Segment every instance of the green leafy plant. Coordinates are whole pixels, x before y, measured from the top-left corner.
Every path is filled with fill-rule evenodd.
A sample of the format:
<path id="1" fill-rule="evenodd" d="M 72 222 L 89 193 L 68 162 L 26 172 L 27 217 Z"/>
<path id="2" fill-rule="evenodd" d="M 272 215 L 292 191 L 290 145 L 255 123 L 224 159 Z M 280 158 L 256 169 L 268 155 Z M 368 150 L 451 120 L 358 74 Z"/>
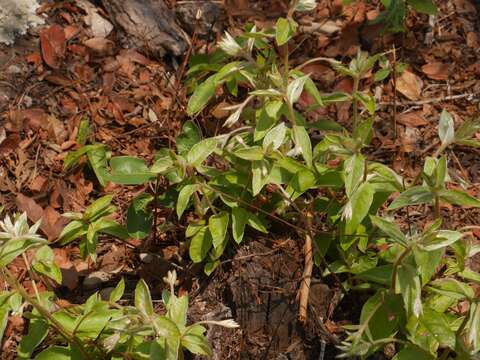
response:
<path id="1" fill-rule="evenodd" d="M 187 325 L 188 295 L 178 297 L 175 293 L 176 272 L 169 272 L 166 280 L 170 291 L 164 291 L 162 295 L 165 311 L 164 315 L 156 314 L 148 287 L 143 280 L 138 281 L 135 291 L 134 307 L 119 304 L 125 289 L 125 283 L 123 278 L 109 295 L 109 299 L 103 301 L 98 293 L 92 294 L 84 304 L 59 309 L 55 302 L 55 294 L 49 291 L 39 292 L 36 285 L 34 274 L 45 275 L 60 283 L 62 279 L 60 270 L 53 260 L 53 252 L 46 241 L 37 232 L 40 222 L 29 228 L 26 214 L 11 217 L 7 216 L 0 223 L 0 274 L 12 290 L 0 292 L 0 340 L 3 335 L 9 314 L 19 314 L 29 319 L 28 333 L 22 337 L 17 349 L 17 358 L 22 359 L 30 359 L 43 342 L 47 342 L 46 347 L 36 355 L 34 359 L 123 359 L 127 358 L 176 360 L 183 359 L 183 351 L 187 350 L 194 354 L 211 356 L 212 351 L 205 336 L 206 328 L 202 325 L 217 325 L 233 328 L 238 326 L 233 320 L 205 321 Z M 7 266 L 18 256 L 22 256 L 31 278 L 35 294 L 31 296 L 9 270 Z M 92 212 L 86 219 L 105 213 L 111 199 L 101 199 L 85 212 Z M 35 258 L 31 264 L 28 258 L 28 250 L 35 250 Z"/>
<path id="2" fill-rule="evenodd" d="M 116 211 L 115 206 L 111 205 L 113 195 L 107 195 L 97 200 L 87 207 L 83 213 L 66 213 L 62 215 L 72 220 L 68 224 L 63 230 L 59 237 L 60 244 L 65 245 L 77 239 L 80 239 L 80 252 L 83 258 L 90 256 L 94 261 L 96 258 L 96 249 L 98 242 L 98 236 L 101 234 L 110 234 L 122 239 L 128 238 L 128 233 L 122 226 L 115 221 L 108 218 Z"/>
<path id="3" fill-rule="evenodd" d="M 480 201 L 464 192 L 454 189 L 448 173 L 446 150 L 453 144 L 477 145 L 471 136 L 478 130 L 477 121 L 466 122 L 455 130 L 452 117 L 445 111 L 441 116 L 439 129 L 440 145 L 433 157 L 427 157 L 421 175 L 407 188 L 404 179 L 387 166 L 370 159 L 367 150 L 374 136 L 376 103 L 374 97 L 362 89 L 362 79 L 372 72 L 378 74 L 377 81 L 402 71 L 403 63 L 389 65 L 382 54 L 371 56 L 361 51 L 348 64 L 327 58 L 315 58 L 292 68 L 289 56 L 290 44 L 294 42 L 297 26 L 295 11 L 314 9 L 312 1 L 293 1 L 286 17 L 278 19 L 273 28 L 261 29 L 249 25 L 235 38 L 227 32 L 214 53 L 194 56 L 189 63 L 187 86 L 192 90 L 186 110 L 190 116 L 202 119 L 212 103 L 226 101 L 228 114 L 219 135 L 209 137 L 194 120 L 184 122 L 174 148 L 160 148 L 151 166 L 134 157 L 112 157 L 104 147 L 77 150 L 69 159 L 77 159 L 86 153 L 92 167 L 104 180 L 127 185 L 139 184 L 156 180 L 155 192 L 142 194 L 134 200 L 127 211 L 127 230 L 130 237 L 147 238 L 153 225 L 155 234 L 159 227 L 151 210 L 161 206 L 169 207 L 186 229 L 185 236 L 191 261 L 204 264 L 204 271 L 208 276 L 220 263 L 220 258 L 234 244 L 244 242 L 246 231 L 268 232 L 271 221 L 282 223 L 304 241 L 305 268 L 299 291 L 299 321 L 306 321 L 310 281 L 313 263 L 319 266 L 324 276 L 334 275 L 338 286 L 347 294 L 356 291 L 369 291 L 372 295 L 363 307 L 359 325 L 346 326 L 348 333 L 340 347 L 345 356 L 368 356 L 393 343 L 396 359 L 448 357 L 450 353 L 464 359 L 478 351 L 478 304 L 466 282 L 479 280 L 480 276 L 466 265 L 465 259 L 479 251 L 469 240 L 468 228 L 457 231 L 441 229 L 440 202 L 479 207 Z M 324 93 L 303 69 L 309 64 L 317 61 L 325 62 L 341 75 L 353 79 L 353 93 Z M 384 212 L 421 204 L 434 205 L 434 222 L 423 231 L 413 228 L 406 234 Z M 343 127 L 331 120 L 307 121 L 308 111 L 346 100 L 352 103 L 351 126 Z M 418 10 L 430 11 L 429 2 L 409 1 Z M 460 313 L 452 310 L 460 301 L 469 305 L 468 312 Z M 393 0 L 386 5 L 388 11 L 407 3 Z M 308 107 L 299 106 L 300 96 L 309 96 Z M 98 162 L 88 151 L 98 151 Z"/>

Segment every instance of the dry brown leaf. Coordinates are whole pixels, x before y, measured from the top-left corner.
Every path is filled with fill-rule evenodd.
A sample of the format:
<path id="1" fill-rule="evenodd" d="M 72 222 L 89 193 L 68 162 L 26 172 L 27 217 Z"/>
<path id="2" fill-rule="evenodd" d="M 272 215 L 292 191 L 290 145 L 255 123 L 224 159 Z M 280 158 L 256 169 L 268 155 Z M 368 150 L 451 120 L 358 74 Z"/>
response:
<path id="1" fill-rule="evenodd" d="M 112 51 L 114 47 L 114 43 L 108 39 L 102 38 L 96 37 L 98 38 L 93 38 L 86 40 L 83 44 L 92 50 L 100 55 L 106 55 L 112 52 Z"/>
<path id="2" fill-rule="evenodd" d="M 16 198 L 16 205 L 22 212 L 26 212 L 29 219 L 33 222 L 41 221 L 40 229 L 47 236 L 49 240 L 57 239 L 68 220 L 64 218 L 55 210 L 49 206 L 44 210 L 31 198 L 19 193 Z"/>
<path id="3" fill-rule="evenodd" d="M 44 191 L 46 189 L 47 179 L 44 177 L 40 175 L 36 177 L 35 178 L 29 185 L 29 188 L 31 191 L 38 192 Z"/>
<path id="4" fill-rule="evenodd" d="M 72 290 L 76 288 L 78 284 L 79 280 L 78 272 L 73 264 L 70 260 L 67 252 L 65 248 L 53 248 L 54 254 L 54 260 L 61 270 L 62 274 L 62 285 L 67 287 L 68 289 Z"/>
<path id="5" fill-rule="evenodd" d="M 62 27 L 55 24 L 45 29 L 40 32 L 40 41 L 43 58 L 46 63 L 51 67 L 55 69 L 59 69 L 63 58 L 65 54 L 66 46 L 66 40 L 65 33 Z"/>
<path id="6" fill-rule="evenodd" d="M 449 65 L 441 62 L 431 62 L 433 63 L 429 63 L 422 66 L 422 72 L 430 78 L 434 80 L 440 80 L 438 81 L 446 80 L 448 79 L 449 71 Z"/>
<path id="7" fill-rule="evenodd" d="M 423 84 L 422 80 L 416 75 L 409 70 L 405 70 L 399 78 L 398 76 L 396 83 L 398 91 L 410 100 L 418 100 L 420 97 Z"/>
<path id="8" fill-rule="evenodd" d="M 407 113 L 399 114 L 397 118 L 397 122 L 403 125 L 413 127 L 424 126 L 428 124 L 427 120 L 424 118 L 421 111 L 417 111 L 415 112 L 411 112 Z"/>

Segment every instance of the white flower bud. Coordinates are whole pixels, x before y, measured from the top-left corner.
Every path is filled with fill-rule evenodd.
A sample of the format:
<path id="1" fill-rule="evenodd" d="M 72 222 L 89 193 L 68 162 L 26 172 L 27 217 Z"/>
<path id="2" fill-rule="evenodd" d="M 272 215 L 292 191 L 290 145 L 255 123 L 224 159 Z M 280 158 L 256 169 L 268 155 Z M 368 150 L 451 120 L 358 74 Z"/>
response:
<path id="1" fill-rule="evenodd" d="M 231 35 L 227 32 L 225 32 L 225 36 L 223 38 L 219 43 L 219 47 L 226 53 L 231 56 L 236 56 L 242 52 L 242 48 Z"/>
<path id="2" fill-rule="evenodd" d="M 294 10 L 297 11 L 302 12 L 314 10 L 316 8 L 317 4 L 316 0 L 299 0 Z"/>

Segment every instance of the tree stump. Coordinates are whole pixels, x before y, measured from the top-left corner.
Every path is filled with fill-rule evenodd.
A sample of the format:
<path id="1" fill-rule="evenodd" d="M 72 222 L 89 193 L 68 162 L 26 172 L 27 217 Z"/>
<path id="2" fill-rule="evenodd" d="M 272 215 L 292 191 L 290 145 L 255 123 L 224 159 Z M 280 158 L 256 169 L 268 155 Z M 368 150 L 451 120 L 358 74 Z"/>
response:
<path id="1" fill-rule="evenodd" d="M 147 53 L 158 56 L 162 56 L 168 53 L 177 56 L 183 55 L 187 48 L 187 42 L 180 27 L 175 23 L 175 15 L 162 0 L 102 0 L 103 5 L 110 15 L 112 21 L 125 32 L 126 36 L 127 45 L 136 48 L 140 48 Z"/>

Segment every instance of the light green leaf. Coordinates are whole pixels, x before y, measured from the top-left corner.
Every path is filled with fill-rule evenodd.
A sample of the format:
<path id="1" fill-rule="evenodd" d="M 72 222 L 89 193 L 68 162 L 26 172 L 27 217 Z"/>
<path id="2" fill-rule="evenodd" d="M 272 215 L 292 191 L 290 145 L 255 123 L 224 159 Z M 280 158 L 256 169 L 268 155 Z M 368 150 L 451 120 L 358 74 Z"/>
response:
<path id="1" fill-rule="evenodd" d="M 200 166 L 207 157 L 212 153 L 213 153 L 217 145 L 218 140 L 215 138 L 207 138 L 194 145 L 190 150 L 187 155 L 187 160 L 189 164 L 195 167 Z"/>
<path id="2" fill-rule="evenodd" d="M 234 155 L 242 159 L 246 160 L 255 161 L 262 160 L 265 156 L 263 148 L 259 146 L 251 146 L 253 147 L 248 147 L 240 149 L 234 152 Z"/>
<path id="3" fill-rule="evenodd" d="M 446 146 L 454 142 L 455 138 L 455 134 L 453 117 L 451 115 L 448 111 L 444 109 L 441 114 L 439 123 L 438 132 L 442 145 Z"/>
<path id="4" fill-rule="evenodd" d="M 346 233 L 353 233 L 367 215 L 369 211 L 373 201 L 374 190 L 371 184 L 367 182 L 363 182 L 357 189 L 353 194 L 349 201 L 346 205 L 344 209 L 343 215 L 347 222 L 346 227 Z"/>
<path id="5" fill-rule="evenodd" d="M 404 263 L 398 267 L 397 273 L 395 293 L 402 295 L 404 302 L 404 306 L 407 314 L 407 318 L 413 315 L 417 318 L 421 315 L 423 310 L 421 298 L 421 280 L 415 269 L 410 264 Z"/>
<path id="6" fill-rule="evenodd" d="M 68 347 L 52 346 L 47 349 L 43 351 L 35 357 L 35 360 L 71 360 L 73 359 L 72 354 L 69 348 Z"/>
<path id="7" fill-rule="evenodd" d="M 267 151 L 268 149 L 275 150 L 276 150 L 282 145 L 286 135 L 287 128 L 283 122 L 268 131 L 263 140 L 263 148 Z"/>
<path id="8" fill-rule="evenodd" d="M 67 224 L 59 236 L 60 244 L 65 245 L 76 239 L 80 238 L 87 233 L 88 226 L 81 221 L 75 220 Z"/>
<path id="9" fill-rule="evenodd" d="M 295 144 L 299 147 L 302 153 L 304 159 L 308 167 L 311 168 L 312 166 L 312 147 L 311 143 L 310 138 L 306 129 L 302 126 L 295 125 L 293 128 L 293 135 Z"/>
<path id="10" fill-rule="evenodd" d="M 209 221 L 209 225 L 208 225 L 212 238 L 213 245 L 215 249 L 220 248 L 226 240 L 227 231 L 229 222 L 229 214 L 224 211 L 220 212 L 220 213 L 210 216 Z"/>
<path id="11" fill-rule="evenodd" d="M 441 190 L 439 193 L 441 200 L 454 205 L 465 206 L 476 207 L 480 207 L 480 200 L 472 196 L 465 192 L 457 190 L 452 189 L 450 190 Z"/>
<path id="12" fill-rule="evenodd" d="M 145 183 L 155 178 L 156 174 L 150 171 L 144 160 L 136 157 L 128 156 L 120 156 L 114 157 L 110 160 L 111 173 L 105 178 L 117 184 L 128 185 L 136 185 Z"/>
<path id="13" fill-rule="evenodd" d="M 454 231 L 448 230 L 440 230 L 432 234 L 425 236 L 422 240 L 418 245 L 420 247 L 425 250 L 430 251 L 440 249 L 451 245 L 459 240 L 463 237 L 462 233 Z"/>
<path id="14" fill-rule="evenodd" d="M 198 86 L 197 86 L 194 92 L 190 98 L 188 102 L 187 109 L 187 114 L 191 116 L 201 111 L 206 105 L 210 99 L 214 96 L 216 87 L 218 84 L 218 77 L 216 73 L 208 78 Z"/>
<path id="15" fill-rule="evenodd" d="M 407 241 L 406 237 L 397 225 L 392 220 L 388 220 L 384 218 L 372 215 L 370 217 L 372 224 L 378 227 L 379 229 L 393 240 L 404 246 L 407 246 Z"/>
<path id="16" fill-rule="evenodd" d="M 297 102 L 300 97 L 301 93 L 302 93 L 306 82 L 309 78 L 309 75 L 306 75 L 296 78 L 289 83 L 287 87 L 287 94 L 286 92 L 287 101 L 291 104 L 293 104 Z"/>
<path id="17" fill-rule="evenodd" d="M 291 20 L 284 18 L 279 18 L 277 21 L 275 28 L 276 30 L 276 36 L 275 34 L 276 41 L 278 46 L 281 46 L 288 42 L 293 35 L 296 29 L 296 23 L 292 20 Z"/>
<path id="18" fill-rule="evenodd" d="M 110 294 L 109 299 L 111 302 L 115 302 L 119 301 L 122 297 L 124 293 L 125 287 L 125 282 L 123 276 L 122 278 L 118 283 L 116 287 L 114 288 Z"/>
<path id="19" fill-rule="evenodd" d="M 348 199 L 349 197 L 350 199 L 356 189 L 363 180 L 363 177 L 365 165 L 365 158 L 360 154 L 355 154 L 344 161 L 343 169 L 345 178 L 345 188 Z"/>
<path id="20" fill-rule="evenodd" d="M 154 313 L 153 305 L 149 289 L 147 285 L 143 279 L 141 279 L 137 284 L 135 291 L 135 307 L 143 314 L 148 317 L 151 317 Z"/>
<path id="21" fill-rule="evenodd" d="M 201 229 L 192 237 L 190 245 L 189 250 L 190 257 L 194 263 L 198 263 L 204 260 L 212 246 L 212 237 L 210 232 L 207 226 L 205 226 Z"/>
<path id="22" fill-rule="evenodd" d="M 406 206 L 430 203 L 433 201 L 433 196 L 427 187 L 423 186 L 415 186 L 403 192 L 392 202 L 388 208 L 389 210 L 393 210 L 401 208 Z"/>
<path id="23" fill-rule="evenodd" d="M 237 244 L 241 243 L 243 239 L 245 226 L 248 220 L 248 212 L 244 209 L 239 207 L 236 207 L 232 208 L 232 231 L 233 237 Z"/>
<path id="24" fill-rule="evenodd" d="M 31 318 L 29 324 L 28 331 L 27 335 L 23 336 L 17 348 L 17 359 L 31 359 L 31 356 L 36 348 L 39 346 L 46 337 L 48 333 L 49 328 L 48 324 L 44 319 L 40 318 Z"/>
<path id="25" fill-rule="evenodd" d="M 426 307 L 425 308 L 422 315 L 419 320 L 421 325 L 422 324 L 428 332 L 430 336 L 440 343 L 441 346 L 446 346 L 455 349 L 456 338 L 455 337 L 455 332 L 450 328 L 449 323 L 445 314 L 439 313 Z"/>
<path id="26" fill-rule="evenodd" d="M 184 186 L 183 186 L 179 193 L 176 208 L 177 215 L 180 220 L 181 217 L 188 205 L 190 198 L 193 194 L 193 193 L 197 191 L 199 187 L 197 184 L 188 184 Z"/>

